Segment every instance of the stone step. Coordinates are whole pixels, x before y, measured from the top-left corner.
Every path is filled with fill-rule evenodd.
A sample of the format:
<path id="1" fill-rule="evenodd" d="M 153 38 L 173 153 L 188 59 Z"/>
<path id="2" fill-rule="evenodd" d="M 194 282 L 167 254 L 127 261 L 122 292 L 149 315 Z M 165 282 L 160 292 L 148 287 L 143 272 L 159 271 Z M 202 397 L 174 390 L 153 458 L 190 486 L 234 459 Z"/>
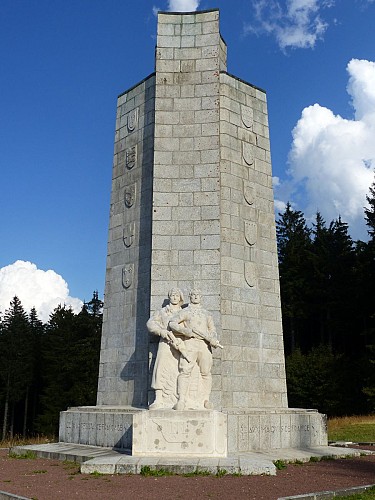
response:
<path id="1" fill-rule="evenodd" d="M 325 446 L 308 449 L 282 449 L 266 451 L 259 453 L 245 453 L 223 458 L 198 458 L 154 457 L 136 457 L 107 448 L 67 443 L 55 443 L 12 447 L 11 452 L 19 455 L 29 452 L 34 452 L 37 457 L 74 461 L 81 464 L 81 473 L 122 474 L 140 474 L 146 467 L 152 470 L 164 470 L 170 473 L 181 474 L 205 472 L 212 474 L 271 475 L 276 475 L 276 469 L 274 462 L 278 460 L 286 462 L 308 462 L 313 456 L 318 460 L 324 457 L 337 458 L 358 457 L 362 453 L 369 454 L 373 452 L 355 449 Z"/>

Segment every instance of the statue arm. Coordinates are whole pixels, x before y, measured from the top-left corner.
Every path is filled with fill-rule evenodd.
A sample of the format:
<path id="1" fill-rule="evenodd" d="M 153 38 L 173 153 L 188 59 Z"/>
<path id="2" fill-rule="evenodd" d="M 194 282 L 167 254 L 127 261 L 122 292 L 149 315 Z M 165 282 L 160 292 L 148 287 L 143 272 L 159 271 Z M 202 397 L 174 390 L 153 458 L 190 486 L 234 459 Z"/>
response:
<path id="1" fill-rule="evenodd" d="M 181 313 L 173 317 L 168 326 L 175 333 L 177 333 L 185 336 L 190 338 L 190 337 L 194 336 L 192 329 L 185 326 L 184 323 L 186 319 L 184 312 Z"/>
<path id="2" fill-rule="evenodd" d="M 203 338 L 207 343 L 213 347 L 218 347 L 223 348 L 223 347 L 220 343 L 217 337 L 217 332 L 216 332 L 212 316 L 207 314 L 206 319 L 206 327 L 207 329 L 205 333 L 201 332 L 197 329 L 193 327 L 193 334 L 195 334 L 199 336 L 197 337 Z"/>
<path id="3" fill-rule="evenodd" d="M 168 331 L 167 329 L 163 327 L 163 324 L 161 316 L 159 311 L 158 311 L 147 321 L 146 326 L 150 333 L 159 336 L 163 338 L 168 338 Z"/>

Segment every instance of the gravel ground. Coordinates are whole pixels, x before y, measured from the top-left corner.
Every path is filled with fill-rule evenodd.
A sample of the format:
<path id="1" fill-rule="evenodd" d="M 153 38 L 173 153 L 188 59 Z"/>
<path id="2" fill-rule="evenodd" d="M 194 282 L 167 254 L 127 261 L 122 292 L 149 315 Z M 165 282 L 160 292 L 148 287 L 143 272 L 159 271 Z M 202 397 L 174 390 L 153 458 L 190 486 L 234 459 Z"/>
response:
<path id="1" fill-rule="evenodd" d="M 327 490 L 337 490 L 348 487 L 375 484 L 375 454 L 358 458 L 313 462 L 303 465 L 288 465 L 286 469 L 278 471 L 277 476 L 238 476 L 209 477 L 201 476 L 185 477 L 181 476 L 147 477 L 131 475 L 83 475 L 79 473 L 79 466 L 73 463 L 44 459 L 16 459 L 8 457 L 8 450 L 2 449 L 0 453 L 0 490 L 37 500 L 68 500 L 76 498 L 82 500 L 92 500 L 101 499 L 106 500 L 129 499 L 155 500 L 238 499 L 274 500 L 280 497 Z M 366 448 L 374 451 L 373 447 Z"/>

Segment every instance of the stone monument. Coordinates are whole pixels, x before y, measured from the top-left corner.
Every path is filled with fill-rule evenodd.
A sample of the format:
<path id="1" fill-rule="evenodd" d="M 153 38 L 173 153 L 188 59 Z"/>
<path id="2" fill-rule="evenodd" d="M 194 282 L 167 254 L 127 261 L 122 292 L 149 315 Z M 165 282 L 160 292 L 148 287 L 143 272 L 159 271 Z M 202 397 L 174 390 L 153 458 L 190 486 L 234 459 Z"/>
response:
<path id="1" fill-rule="evenodd" d="M 288 409 L 285 373 L 266 95 L 263 90 L 227 73 L 227 48 L 219 30 L 219 10 L 190 13 L 159 13 L 155 72 L 118 97 L 101 356 L 96 407 L 72 408 L 61 414 L 60 441 L 132 450 L 133 455 L 223 456 L 252 451 L 288 448 L 306 448 L 327 444 L 325 420 L 316 410 Z M 181 302 L 191 289 L 190 306 L 181 309 Z M 199 308 L 201 293 L 205 310 Z M 200 312 L 192 320 L 191 310 Z M 169 305 L 164 301 L 169 289 Z"/>

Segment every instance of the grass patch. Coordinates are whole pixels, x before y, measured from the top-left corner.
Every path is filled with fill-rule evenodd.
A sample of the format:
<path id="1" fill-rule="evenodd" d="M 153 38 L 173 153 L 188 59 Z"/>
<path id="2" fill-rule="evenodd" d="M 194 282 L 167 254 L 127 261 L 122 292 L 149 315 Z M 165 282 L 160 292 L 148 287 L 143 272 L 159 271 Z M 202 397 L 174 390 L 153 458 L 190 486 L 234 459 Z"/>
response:
<path id="1" fill-rule="evenodd" d="M 316 463 L 314 462 L 319 462 L 321 459 L 321 457 L 311 456 L 309 460 L 309 462 Z"/>
<path id="2" fill-rule="evenodd" d="M 16 446 L 30 445 L 37 444 L 46 444 L 58 441 L 55 436 L 49 436 L 39 435 L 32 437 L 27 437 L 27 438 L 17 435 L 10 438 L 4 440 L 0 440 L 0 448 L 8 448 Z"/>
<path id="3" fill-rule="evenodd" d="M 375 415 L 370 415 L 366 416 L 358 416 L 334 418 L 328 420 L 328 437 L 329 441 L 340 441 L 363 442 L 375 442 Z"/>
<path id="4" fill-rule="evenodd" d="M 79 465 L 75 462 L 73 461 L 65 460 L 61 463 L 63 463 L 63 468 L 66 470 L 76 469 L 78 468 L 79 470 Z"/>
<path id="5" fill-rule="evenodd" d="M 29 450 L 21 454 L 18 454 L 13 452 L 9 452 L 8 456 L 11 458 L 16 459 L 36 459 L 37 457 L 36 453 L 33 451 Z"/>
<path id="6" fill-rule="evenodd" d="M 147 477 L 150 476 L 156 477 L 169 476 L 173 475 L 173 473 L 167 470 L 162 468 L 156 469 L 152 468 L 149 466 L 144 466 L 141 468 L 140 475 Z"/>
<path id="7" fill-rule="evenodd" d="M 95 478 L 99 478 L 104 476 L 104 474 L 97 471 L 92 471 L 94 472 L 90 473 L 90 476 Z"/>
<path id="8" fill-rule="evenodd" d="M 221 469 L 219 468 L 216 473 L 215 476 L 218 477 L 222 477 L 227 474 L 227 470 L 225 469 Z"/>
<path id="9" fill-rule="evenodd" d="M 375 487 L 371 487 L 373 488 L 370 488 L 364 492 L 352 495 L 350 495 L 350 499 L 353 500 L 374 500 L 375 498 Z M 348 496 L 335 496 L 335 500 L 343 500 L 348 498 Z"/>
<path id="10" fill-rule="evenodd" d="M 211 474 L 209 471 L 205 470 L 195 470 L 195 471 L 187 473 L 181 474 L 185 477 L 206 476 L 210 476 Z"/>
<path id="11" fill-rule="evenodd" d="M 273 462 L 277 470 L 282 470 L 286 468 L 287 466 L 285 462 L 286 461 L 280 460 L 276 460 Z"/>
<path id="12" fill-rule="evenodd" d="M 37 470 L 33 471 L 33 474 L 42 474 L 47 473 L 47 470 Z"/>

